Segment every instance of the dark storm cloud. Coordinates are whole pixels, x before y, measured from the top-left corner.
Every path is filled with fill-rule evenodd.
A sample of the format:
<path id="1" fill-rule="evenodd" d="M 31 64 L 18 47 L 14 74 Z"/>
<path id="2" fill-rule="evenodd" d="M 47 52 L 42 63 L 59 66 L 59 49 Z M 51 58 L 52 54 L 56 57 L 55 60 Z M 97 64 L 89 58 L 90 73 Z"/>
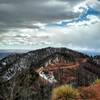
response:
<path id="1" fill-rule="evenodd" d="M 44 2 L 47 2 L 47 0 L 10 0 L 8 1 L 8 0 L 0 0 L 0 3 L 13 3 L 13 4 L 16 4 L 17 3 L 31 2 L 31 1 L 35 3 L 40 3 L 40 4 Z M 85 0 L 55 0 L 55 1 L 61 1 L 61 2 L 73 2 L 73 3 L 81 2 L 81 1 L 85 1 Z M 48 0 L 49 2 L 50 0 Z M 51 0 L 52 1 L 52 0 Z M 98 1 L 99 1 L 99 0 Z"/>
<path id="2" fill-rule="evenodd" d="M 65 1 L 72 3 L 70 4 L 75 4 L 79 3 L 83 1 L 86 1 L 84 0 L 60 0 L 58 1 L 62 1 L 67 2 Z"/>
<path id="3" fill-rule="evenodd" d="M 49 23 L 65 19 L 69 19 L 77 17 L 80 14 L 76 13 L 73 13 L 72 11 L 72 7 L 70 7 L 71 4 L 75 5 L 77 3 L 83 0 L 0 0 L 0 28 L 1 26 L 0 30 L 8 30 L 10 28 L 25 28 L 23 27 L 28 28 L 39 28 L 39 26 L 34 25 L 32 26 L 31 24 L 39 22 L 42 23 Z"/>

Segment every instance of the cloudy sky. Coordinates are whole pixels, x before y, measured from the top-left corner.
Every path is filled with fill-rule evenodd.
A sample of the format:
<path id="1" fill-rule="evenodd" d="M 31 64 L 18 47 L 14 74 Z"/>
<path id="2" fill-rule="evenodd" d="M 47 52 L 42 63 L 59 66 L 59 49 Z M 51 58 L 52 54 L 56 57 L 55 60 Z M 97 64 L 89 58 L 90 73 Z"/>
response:
<path id="1" fill-rule="evenodd" d="M 57 47 L 65 47 L 77 50 L 85 50 L 100 51 L 100 0 L 0 0 L 0 49 L 29 49 L 29 50 L 33 49 L 46 47 L 50 46 Z"/>

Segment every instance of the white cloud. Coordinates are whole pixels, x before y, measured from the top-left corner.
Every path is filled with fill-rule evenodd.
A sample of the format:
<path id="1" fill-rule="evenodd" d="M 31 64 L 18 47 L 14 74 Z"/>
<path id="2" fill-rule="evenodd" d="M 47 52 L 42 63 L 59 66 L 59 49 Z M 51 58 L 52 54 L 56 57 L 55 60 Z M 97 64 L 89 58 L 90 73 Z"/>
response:
<path id="1" fill-rule="evenodd" d="M 33 25 L 37 26 L 41 29 L 45 29 L 46 24 L 44 23 L 34 23 Z"/>
<path id="2" fill-rule="evenodd" d="M 92 21 L 92 19 L 90 23 L 91 23 L 91 24 L 86 25 L 82 23 L 79 24 L 78 22 L 78 24 L 76 23 L 70 26 L 61 28 L 62 27 L 52 28 L 49 30 L 48 31 L 53 34 L 51 40 L 52 41 L 53 41 L 55 45 L 58 44 L 62 44 L 60 45 L 64 46 L 74 49 L 78 48 L 85 49 L 83 48 L 91 49 L 95 48 L 93 49 L 100 49 L 99 46 L 100 42 L 99 35 L 100 35 L 99 33 L 99 29 L 100 23 L 98 22 L 94 24 L 93 25 L 91 22 L 93 22 L 96 20 Z"/>
<path id="3" fill-rule="evenodd" d="M 82 50 L 86 50 L 86 49 L 90 50 L 91 49 L 100 50 L 99 46 L 100 44 L 100 40 L 99 35 L 100 37 L 99 31 L 100 21 L 98 17 L 94 16 L 86 16 L 90 19 L 89 21 L 85 21 L 76 23 L 69 24 L 68 26 L 62 27 L 52 26 L 54 27 L 46 27 L 42 30 L 30 29 L 18 29 L 17 31 L 13 30 L 10 31 L 4 34 L 1 34 L 0 37 L 0 49 L 4 48 L 21 49 L 25 48 L 28 49 L 45 47 L 50 46 L 63 46 L 71 48 L 77 50 L 77 49 Z M 37 24 L 41 26 L 43 25 L 41 24 Z"/>
<path id="4" fill-rule="evenodd" d="M 98 2 L 97 0 L 86 0 L 80 3 L 75 6 L 74 6 L 73 10 L 76 14 L 78 12 L 82 13 L 82 12 L 85 10 L 83 9 L 88 10 L 88 6 L 91 7 L 96 7 Z"/>
<path id="5" fill-rule="evenodd" d="M 73 10 L 76 14 L 78 12 L 82 13 L 84 10 L 85 9 L 87 8 L 86 2 L 81 2 L 80 4 L 76 5 L 73 9 Z"/>
<path id="6" fill-rule="evenodd" d="M 97 2 L 99 0 L 86 0 L 86 3 L 91 4 L 93 4 Z"/>

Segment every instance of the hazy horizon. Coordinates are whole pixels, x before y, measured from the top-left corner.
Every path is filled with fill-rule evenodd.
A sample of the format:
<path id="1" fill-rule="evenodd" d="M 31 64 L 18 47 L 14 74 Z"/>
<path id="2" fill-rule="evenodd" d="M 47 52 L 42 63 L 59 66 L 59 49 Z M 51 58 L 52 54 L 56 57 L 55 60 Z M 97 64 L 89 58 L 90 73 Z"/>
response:
<path id="1" fill-rule="evenodd" d="M 12 49 L 6 50 L 7 49 L 3 50 L 0 50 L 0 56 L 4 57 L 3 56 L 5 57 L 10 54 L 17 53 L 26 53 L 30 51 L 41 49 L 43 48 L 38 48 L 36 49 L 30 49 L 32 50 L 25 49 L 27 50 L 23 49 L 18 49 L 14 50 L 16 49 Z M 100 55 L 100 52 L 99 51 L 91 50 L 85 50 L 87 49 L 83 50 L 76 50 L 69 48 L 67 48 L 81 53 L 91 56 L 93 56 Z M 55 48 L 62 48 L 60 47 L 52 47 Z M 46 46 L 45 48 L 47 48 Z M 66 48 L 65 46 L 64 48 Z"/>

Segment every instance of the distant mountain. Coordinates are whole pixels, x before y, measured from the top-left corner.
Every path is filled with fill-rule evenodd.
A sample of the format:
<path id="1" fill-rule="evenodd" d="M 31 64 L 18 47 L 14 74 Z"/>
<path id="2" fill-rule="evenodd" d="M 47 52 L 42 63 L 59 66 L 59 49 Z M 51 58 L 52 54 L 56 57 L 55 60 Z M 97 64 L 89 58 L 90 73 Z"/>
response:
<path id="1" fill-rule="evenodd" d="M 79 52 L 83 52 L 81 53 L 94 57 L 97 55 L 100 55 L 100 52 L 98 51 L 92 51 L 94 50 L 90 51 L 91 50 L 87 51 L 89 50 L 83 51 L 85 50 Z"/>
<path id="2" fill-rule="evenodd" d="M 12 50 L 8 49 L 10 50 L 0 50 L 0 59 L 4 58 L 9 55 L 17 53 L 18 54 L 24 53 L 30 51 L 28 50 L 14 50 L 10 49 Z"/>
<path id="3" fill-rule="evenodd" d="M 4 58 L 9 55 L 10 55 L 10 53 L 4 52 L 0 52 L 0 59 Z"/>

